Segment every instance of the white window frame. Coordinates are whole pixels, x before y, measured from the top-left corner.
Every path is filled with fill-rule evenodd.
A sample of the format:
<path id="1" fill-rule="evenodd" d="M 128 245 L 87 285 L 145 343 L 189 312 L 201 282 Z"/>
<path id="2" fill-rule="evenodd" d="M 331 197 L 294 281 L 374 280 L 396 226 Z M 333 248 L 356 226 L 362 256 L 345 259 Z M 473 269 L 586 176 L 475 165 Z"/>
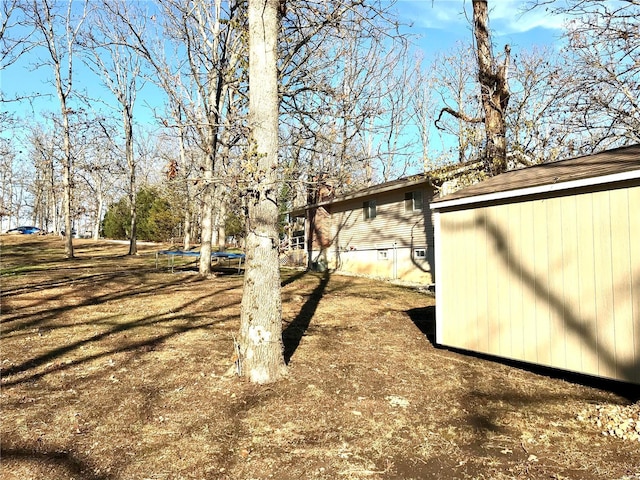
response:
<path id="1" fill-rule="evenodd" d="M 426 248 L 415 248 L 413 251 L 413 258 L 417 260 L 426 260 Z"/>

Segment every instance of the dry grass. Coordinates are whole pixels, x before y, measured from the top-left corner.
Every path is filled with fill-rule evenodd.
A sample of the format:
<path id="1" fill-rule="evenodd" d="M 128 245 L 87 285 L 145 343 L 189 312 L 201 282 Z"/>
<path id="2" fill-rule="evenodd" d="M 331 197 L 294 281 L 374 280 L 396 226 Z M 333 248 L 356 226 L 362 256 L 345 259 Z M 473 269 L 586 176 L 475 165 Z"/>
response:
<path id="1" fill-rule="evenodd" d="M 162 479 L 423 479 L 427 478 L 640 479 L 640 443 L 603 436 L 596 426 L 579 420 L 577 414 L 604 405 L 629 403 L 626 397 L 609 391 L 438 348 L 432 344 L 433 298 L 415 290 L 359 278 L 283 271 L 284 335 L 290 374 L 283 382 L 256 387 L 236 378 L 225 377 L 232 355 L 232 335 L 237 331 L 243 279 L 232 268 L 210 278 L 200 278 L 189 265 L 172 272 L 155 268 L 153 253 L 158 247 L 143 247 L 141 256 L 125 257 L 127 246 L 78 240 L 75 260 L 64 260 L 61 241 L 51 237 L 2 236 L 2 420 L 1 429 L 2 479 L 91 479 L 95 480 Z"/>

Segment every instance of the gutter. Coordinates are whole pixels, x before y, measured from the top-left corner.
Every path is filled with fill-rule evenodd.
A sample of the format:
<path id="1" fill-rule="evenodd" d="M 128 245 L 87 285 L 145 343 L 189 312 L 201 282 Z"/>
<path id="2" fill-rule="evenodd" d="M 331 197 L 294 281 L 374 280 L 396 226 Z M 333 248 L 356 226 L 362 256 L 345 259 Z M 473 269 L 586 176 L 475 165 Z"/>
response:
<path id="1" fill-rule="evenodd" d="M 438 210 L 453 207 L 464 206 L 512 198 L 516 198 L 580 188 L 640 179 L 640 170 L 626 172 L 559 183 L 541 185 L 514 190 L 510 190 L 459 198 L 447 201 L 445 196 L 442 200 L 433 200 L 430 205 L 431 210 Z"/>

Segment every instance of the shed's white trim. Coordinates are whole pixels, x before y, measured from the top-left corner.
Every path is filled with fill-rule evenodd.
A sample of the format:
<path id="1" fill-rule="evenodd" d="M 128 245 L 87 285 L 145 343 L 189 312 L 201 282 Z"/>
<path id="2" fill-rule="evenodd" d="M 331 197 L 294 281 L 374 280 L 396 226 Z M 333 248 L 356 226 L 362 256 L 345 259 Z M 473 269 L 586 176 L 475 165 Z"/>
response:
<path id="1" fill-rule="evenodd" d="M 434 253 L 435 277 L 436 315 L 436 343 L 441 344 L 442 340 L 442 334 L 443 328 L 442 323 L 442 319 L 444 319 L 444 313 L 443 309 L 445 304 L 442 287 L 442 269 L 441 246 L 441 220 L 439 211 L 435 211 L 433 216 L 434 232 Z"/>
<path id="2" fill-rule="evenodd" d="M 445 200 L 440 202 L 434 201 L 430 206 L 431 210 L 435 210 L 457 206 L 468 205 L 479 203 L 527 196 L 555 192 L 572 189 L 619 182 L 636 179 L 640 179 L 640 170 L 635 170 L 620 173 L 571 181 L 553 184 L 549 184 L 512 190 L 466 197 L 450 200 Z"/>

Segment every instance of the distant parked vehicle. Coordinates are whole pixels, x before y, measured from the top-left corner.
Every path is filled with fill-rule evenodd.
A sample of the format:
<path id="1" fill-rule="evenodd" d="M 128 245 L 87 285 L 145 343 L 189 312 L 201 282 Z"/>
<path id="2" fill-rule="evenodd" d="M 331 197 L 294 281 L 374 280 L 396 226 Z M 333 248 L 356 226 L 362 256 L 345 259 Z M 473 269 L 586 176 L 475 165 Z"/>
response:
<path id="1" fill-rule="evenodd" d="M 7 231 L 6 233 L 11 234 L 41 234 L 42 230 L 39 228 L 32 226 L 20 226 L 15 228 L 14 228 Z"/>

